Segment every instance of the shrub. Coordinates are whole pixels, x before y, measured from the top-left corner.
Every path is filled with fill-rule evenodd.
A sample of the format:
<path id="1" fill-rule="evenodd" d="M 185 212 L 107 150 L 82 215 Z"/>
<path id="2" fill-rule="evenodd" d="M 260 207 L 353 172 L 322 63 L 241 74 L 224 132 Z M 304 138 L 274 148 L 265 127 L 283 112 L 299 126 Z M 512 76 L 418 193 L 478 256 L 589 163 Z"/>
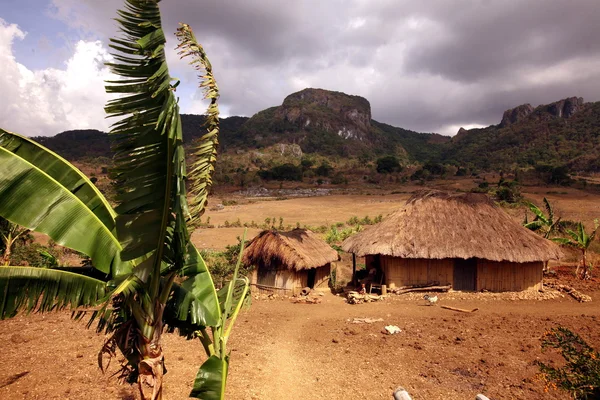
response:
<path id="1" fill-rule="evenodd" d="M 557 327 L 545 333 L 542 339 L 542 349 L 559 349 L 566 363 L 563 367 L 554 367 L 540 361 L 536 362 L 540 368 L 542 377 L 549 387 L 558 387 L 569 392 L 574 399 L 600 399 L 600 354 L 586 343 L 580 336 L 564 327 Z"/>
<path id="2" fill-rule="evenodd" d="M 343 173 L 339 172 L 338 171 L 331 179 L 331 183 L 337 185 L 343 184 L 347 184 L 348 183 L 348 179 L 345 177 Z"/>
<path id="3" fill-rule="evenodd" d="M 398 159 L 394 155 L 385 156 L 377 159 L 376 164 L 376 171 L 379 173 L 388 173 L 399 172 L 402 168 Z"/>
<path id="4" fill-rule="evenodd" d="M 302 181 L 303 172 L 301 167 L 295 165 L 290 163 L 285 163 L 287 164 L 277 165 L 268 170 L 264 170 L 258 171 L 258 174 L 261 179 L 268 180 L 279 180 L 298 181 Z"/>
<path id="5" fill-rule="evenodd" d="M 316 170 L 315 172 L 317 176 L 328 177 L 334 170 L 334 168 L 326 161 L 324 161 Z"/>

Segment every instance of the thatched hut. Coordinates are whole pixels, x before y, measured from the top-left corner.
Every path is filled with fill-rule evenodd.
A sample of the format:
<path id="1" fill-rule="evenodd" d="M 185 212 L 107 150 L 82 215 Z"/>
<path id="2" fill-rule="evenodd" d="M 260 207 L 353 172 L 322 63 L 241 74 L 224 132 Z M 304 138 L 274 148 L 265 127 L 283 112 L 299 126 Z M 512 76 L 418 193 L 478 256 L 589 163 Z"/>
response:
<path id="1" fill-rule="evenodd" d="M 543 261 L 560 258 L 562 254 L 558 246 L 522 226 L 490 200 L 487 195 L 474 193 L 454 194 L 437 191 L 422 191 L 411 197 L 403 207 L 386 218 L 381 222 L 345 240 L 342 245 L 343 250 L 365 257 L 367 268 L 375 267 L 383 273 L 383 282 L 390 287 L 434 284 L 451 285 L 454 290 L 475 291 L 520 291 L 530 289 L 542 289 Z"/>
<path id="2" fill-rule="evenodd" d="M 304 229 L 295 229 L 288 232 L 282 232 L 266 230 L 250 241 L 243 254 L 243 264 L 256 266 L 251 277 L 251 284 L 260 292 L 275 293 L 283 295 L 294 295 L 299 293 L 303 288 L 308 287 L 312 289 L 327 289 L 332 262 L 339 259 L 338 253 L 311 231 Z"/>

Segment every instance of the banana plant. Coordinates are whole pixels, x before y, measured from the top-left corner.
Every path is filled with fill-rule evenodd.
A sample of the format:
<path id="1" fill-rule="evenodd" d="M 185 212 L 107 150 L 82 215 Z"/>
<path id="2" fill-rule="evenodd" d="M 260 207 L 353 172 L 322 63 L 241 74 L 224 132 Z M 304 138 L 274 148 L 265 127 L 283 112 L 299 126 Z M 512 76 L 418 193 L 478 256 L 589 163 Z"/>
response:
<path id="1" fill-rule="evenodd" d="M 545 196 L 543 202 L 546 210 L 546 214 L 538 207 L 534 203 L 529 203 L 528 206 L 531 211 L 535 216 L 533 221 L 529 222 L 527 216 L 527 212 L 524 219 L 523 226 L 533 231 L 540 233 L 545 239 L 549 239 L 551 235 L 557 233 L 561 219 L 561 216 L 555 219 L 554 210 Z M 548 271 L 548 261 L 545 261 L 543 268 L 544 272 Z"/>
<path id="2" fill-rule="evenodd" d="M 191 64 L 201 72 L 201 84 L 209 101 L 207 131 L 194 150 L 195 162 L 187 176 L 178 102 L 174 93 L 178 83 L 169 74 L 164 49 L 165 39 L 157 0 L 126 0 L 117 17 L 123 37 L 110 40 L 115 62 L 107 64 L 120 79 L 107 82 L 106 91 L 118 95 L 105 106 L 107 116 L 117 118 L 109 133 L 115 155 L 112 176 L 118 185 L 117 205 L 114 209 L 86 176 L 61 157 L 26 137 L 0 130 L 0 216 L 29 229 L 44 233 L 60 244 L 89 256 L 97 273 L 92 277 L 69 270 L 45 270 L 28 267 L 1 266 L 0 274 L 0 318 L 9 318 L 21 311 L 49 311 L 70 308 L 78 319 L 83 315 L 82 307 L 93 307 L 89 325 L 97 320 L 97 330 L 111 334 L 99 353 L 99 366 L 103 368 L 105 356 L 113 357 L 118 349 L 128 361 L 121 371 L 121 377 L 137 383 L 141 399 L 161 399 L 165 369 L 161 335 L 166 330 L 177 330 L 189 337 L 201 339 L 209 359 L 200 367 L 191 396 L 212 399 L 223 399 L 229 360 L 226 345 L 233 324 L 248 295 L 248 280 L 238 277 L 239 262 L 232 280 L 221 292 L 216 290 L 209 272 L 197 249 L 191 243 L 189 230 L 204 212 L 218 145 L 218 90 L 208 58 L 187 25 L 182 25 L 178 33 L 180 55 L 193 58 Z M 192 205 L 188 207 L 186 186 L 191 180 Z"/>
<path id="3" fill-rule="evenodd" d="M 4 249 L 2 256 L 0 258 L 0 265 L 8 266 L 10 263 L 12 253 L 12 249 L 15 243 L 21 238 L 28 234 L 29 230 L 4 219 L 0 217 L 0 238 L 2 242 Z"/>
<path id="4" fill-rule="evenodd" d="M 589 234 L 586 233 L 585 228 L 582 222 L 578 222 L 576 231 L 568 229 L 566 231 L 568 238 L 553 238 L 552 240 L 560 244 L 576 248 L 581 251 L 582 259 L 581 264 L 578 264 L 575 274 L 582 279 L 587 279 L 591 278 L 591 272 L 590 267 L 587 262 L 587 251 L 589 247 L 594 240 L 599 227 L 598 220 L 594 221 L 595 226 L 593 231 Z M 579 272 L 582 266 L 583 266 L 581 276 Z"/>
<path id="5" fill-rule="evenodd" d="M 529 222 L 526 215 L 523 226 L 531 230 L 540 232 L 544 238 L 548 239 L 553 234 L 557 232 L 561 218 L 559 216 L 555 221 L 554 215 L 554 211 L 548 200 L 544 196 L 543 201 L 546 211 L 546 213 L 532 203 L 527 204 L 529 208 L 535 216 L 533 221 Z"/>

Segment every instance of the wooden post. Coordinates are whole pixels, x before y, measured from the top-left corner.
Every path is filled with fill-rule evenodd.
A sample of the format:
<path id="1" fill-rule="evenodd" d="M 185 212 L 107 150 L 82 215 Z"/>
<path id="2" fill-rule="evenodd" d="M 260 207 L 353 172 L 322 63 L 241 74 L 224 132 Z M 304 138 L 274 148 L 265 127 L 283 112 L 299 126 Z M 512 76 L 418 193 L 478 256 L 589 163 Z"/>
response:
<path id="1" fill-rule="evenodd" d="M 354 253 L 352 253 L 352 262 L 353 266 L 352 273 L 352 282 L 353 286 L 355 286 L 357 285 L 356 278 L 356 254 Z"/>

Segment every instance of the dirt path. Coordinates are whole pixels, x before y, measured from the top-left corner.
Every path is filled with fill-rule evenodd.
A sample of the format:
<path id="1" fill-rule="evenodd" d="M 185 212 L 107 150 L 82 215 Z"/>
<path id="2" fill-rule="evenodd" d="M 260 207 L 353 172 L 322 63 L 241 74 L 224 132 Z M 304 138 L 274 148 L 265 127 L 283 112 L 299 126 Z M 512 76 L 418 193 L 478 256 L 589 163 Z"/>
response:
<path id="1" fill-rule="evenodd" d="M 309 378 L 306 373 L 306 367 L 299 346 L 305 319 L 284 317 L 275 329 L 273 337 L 269 337 L 262 351 L 267 355 L 265 362 L 262 368 L 266 373 L 262 375 L 264 379 L 256 382 L 255 389 L 263 395 L 259 398 L 272 399 L 289 399 L 293 393 L 306 393 L 309 389 L 308 384 Z"/>
<path id="2" fill-rule="evenodd" d="M 416 400 L 462 400 L 474 398 L 478 392 L 495 399 L 558 400 L 568 398 L 563 391 L 544 392 L 544 384 L 535 378 L 539 370 L 534 361 L 552 359 L 552 355 L 540 352 L 540 337 L 550 328 L 560 325 L 576 330 L 594 347 L 600 348 L 600 302 L 580 304 L 568 298 L 540 301 L 487 300 L 485 296 L 475 299 L 441 299 L 444 304 L 464 308 L 479 308 L 478 313 L 462 314 L 435 307 L 424 307 L 420 299 L 398 298 L 380 303 L 348 305 L 340 298 L 329 294 L 317 305 L 293 304 L 287 299 L 254 301 L 250 309 L 241 314 L 230 338 L 231 359 L 227 398 L 245 400 L 283 400 L 305 398 L 315 400 L 390 399 L 392 391 L 399 385 L 405 386 Z M 90 399 L 135 400 L 135 389 L 97 370 L 96 355 L 104 339 L 80 323 L 70 321 L 68 313 L 31 315 L 0 322 L 0 349 L 3 359 L 0 375 L 0 399 L 86 400 Z M 199 343 L 186 341 L 175 335 L 166 335 L 164 345 L 168 370 L 165 380 L 165 400 L 186 399 L 199 366 L 205 358 Z M 395 336 L 381 335 L 381 329 L 388 324 L 398 325 L 403 331 Z M 383 318 L 383 322 L 371 324 L 352 324 L 354 317 Z M 600 298 L 600 292 L 588 292 L 595 299 Z"/>

